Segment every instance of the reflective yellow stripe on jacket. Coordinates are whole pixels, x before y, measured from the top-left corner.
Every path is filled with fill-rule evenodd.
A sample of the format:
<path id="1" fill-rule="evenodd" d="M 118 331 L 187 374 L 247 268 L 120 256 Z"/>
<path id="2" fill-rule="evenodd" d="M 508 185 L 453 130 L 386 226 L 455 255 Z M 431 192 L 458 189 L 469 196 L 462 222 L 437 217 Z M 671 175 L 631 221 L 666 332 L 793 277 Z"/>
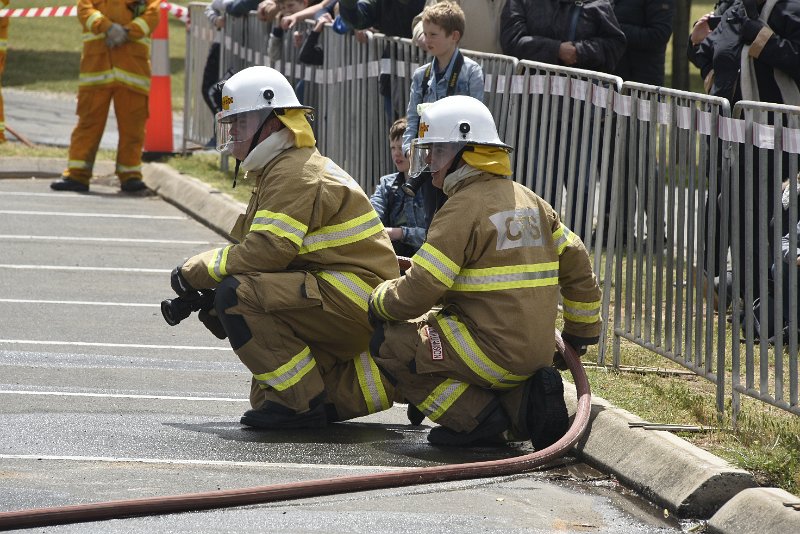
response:
<path id="1" fill-rule="evenodd" d="M 539 264 L 519 265 L 486 268 L 470 269 L 462 269 L 455 278 L 451 290 L 464 292 L 491 291 L 520 288 L 533 287 L 553 286 L 558 284 L 558 262 L 547 262 Z"/>
<path id="2" fill-rule="evenodd" d="M 383 226 L 376 212 L 373 210 L 365 214 L 340 224 L 323 227 L 306 235 L 299 250 L 299 254 L 305 254 L 323 249 L 336 247 L 354 243 L 366 239 L 383 230 Z"/>
<path id="3" fill-rule="evenodd" d="M 420 404 L 416 407 L 421 411 L 431 420 L 435 421 L 445 413 L 462 394 L 466 391 L 469 386 L 468 384 L 450 379 L 446 379 L 432 391 L 430 395 Z"/>
<path id="4" fill-rule="evenodd" d="M 251 224 L 250 231 L 267 231 L 279 237 L 285 238 L 300 247 L 308 229 L 306 225 L 288 215 L 267 210 L 260 210 L 255 213 L 254 219 Z"/>
<path id="5" fill-rule="evenodd" d="M 372 287 L 353 273 L 334 271 L 320 271 L 313 274 L 332 285 L 345 296 L 366 312 L 368 308 L 368 299 L 372 291 Z"/>
<path id="6" fill-rule="evenodd" d="M 384 300 L 386 290 L 392 285 L 392 280 L 386 280 L 376 287 L 373 293 L 373 298 L 372 302 L 374 311 L 385 320 L 394 321 L 398 320 L 388 312 L 385 307 Z"/>
<path id="7" fill-rule="evenodd" d="M 601 303 L 599 300 L 591 302 L 581 302 L 573 301 L 563 298 L 563 311 L 564 319 L 573 322 L 593 324 L 600 321 L 600 311 Z"/>
<path id="8" fill-rule="evenodd" d="M 207 266 L 209 275 L 218 282 L 221 282 L 223 278 L 227 276 L 227 271 L 226 266 L 228 253 L 231 247 L 231 245 L 215 250 L 211 260 Z"/>
<path id="9" fill-rule="evenodd" d="M 274 371 L 261 374 L 253 374 L 254 378 L 260 385 L 263 388 L 271 387 L 278 391 L 283 391 L 291 387 L 301 380 L 316 364 L 315 360 L 310 352 L 310 348 L 306 346 L 301 352 L 294 356 L 291 360 Z"/>
<path id="10" fill-rule="evenodd" d="M 561 223 L 559 228 L 552 234 L 559 257 L 563 252 L 567 246 L 576 244 L 578 238 L 562 223 Z"/>
<path id="11" fill-rule="evenodd" d="M 460 270 L 459 266 L 443 253 L 426 241 L 412 258 L 412 265 L 418 265 L 426 270 L 448 288 L 452 286 L 455 279 Z"/>
<path id="12" fill-rule="evenodd" d="M 366 352 L 360 354 L 355 363 L 356 371 L 360 387 L 368 409 L 369 413 L 374 413 L 390 408 L 390 402 L 387 395 L 380 376 L 380 372 L 372 357 Z"/>
<path id="13" fill-rule="evenodd" d="M 466 365 L 477 375 L 490 384 L 490 388 L 505 389 L 514 388 L 526 380 L 529 376 L 516 375 L 498 365 L 487 356 L 476 343 L 465 325 L 454 316 L 445 314 L 436 316 L 436 321 L 440 329 L 451 346 Z"/>

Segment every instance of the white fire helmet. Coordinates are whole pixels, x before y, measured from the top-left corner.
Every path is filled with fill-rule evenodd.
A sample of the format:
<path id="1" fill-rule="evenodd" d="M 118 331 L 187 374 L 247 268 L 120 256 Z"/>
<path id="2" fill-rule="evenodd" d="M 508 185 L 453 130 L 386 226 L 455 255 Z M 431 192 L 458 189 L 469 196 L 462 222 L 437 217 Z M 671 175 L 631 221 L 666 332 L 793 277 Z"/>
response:
<path id="1" fill-rule="evenodd" d="M 277 70 L 264 66 L 254 66 L 243 69 L 232 76 L 222 86 L 221 111 L 216 114 L 216 128 L 217 150 L 221 152 L 230 152 L 235 143 L 251 143 L 252 138 L 274 109 L 287 109 L 296 108 L 314 110 L 301 104 L 287 79 Z"/>
<path id="2" fill-rule="evenodd" d="M 424 172 L 436 172 L 445 166 L 450 165 L 455 155 L 467 145 L 493 147 L 509 152 L 513 149 L 501 141 L 498 135 L 494 120 L 488 108 L 479 100 L 469 96 L 455 95 L 439 100 L 425 107 L 421 115 L 418 130 L 418 137 L 412 141 L 410 152 L 410 166 L 409 175 L 414 178 Z"/>

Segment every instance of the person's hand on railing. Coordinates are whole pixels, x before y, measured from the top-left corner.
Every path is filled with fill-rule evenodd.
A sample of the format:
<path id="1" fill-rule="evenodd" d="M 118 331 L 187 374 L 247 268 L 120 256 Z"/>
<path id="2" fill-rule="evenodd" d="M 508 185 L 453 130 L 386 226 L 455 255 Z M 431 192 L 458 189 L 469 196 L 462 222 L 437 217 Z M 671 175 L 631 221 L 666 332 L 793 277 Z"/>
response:
<path id="1" fill-rule="evenodd" d="M 256 12 L 259 19 L 265 22 L 270 22 L 274 20 L 277 15 L 279 11 L 278 7 L 274 0 L 264 0 L 259 3 Z"/>
<path id="2" fill-rule="evenodd" d="M 577 53 L 577 49 L 572 42 L 562 42 L 559 47 L 558 56 L 559 60 L 566 66 L 574 66 L 578 62 Z"/>

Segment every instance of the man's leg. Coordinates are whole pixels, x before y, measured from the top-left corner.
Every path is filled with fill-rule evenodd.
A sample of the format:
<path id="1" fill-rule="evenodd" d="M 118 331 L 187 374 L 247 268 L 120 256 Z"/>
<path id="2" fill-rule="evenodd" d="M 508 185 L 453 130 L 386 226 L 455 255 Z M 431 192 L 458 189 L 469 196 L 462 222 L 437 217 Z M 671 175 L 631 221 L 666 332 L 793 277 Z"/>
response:
<path id="1" fill-rule="evenodd" d="M 114 92 L 114 104 L 118 127 L 119 137 L 116 162 L 116 173 L 119 178 L 122 190 L 126 192 L 133 192 L 142 190 L 146 187 L 142 181 L 142 152 L 145 135 L 145 125 L 149 114 L 148 103 L 149 96 L 123 87 L 115 87 Z"/>
<path id="2" fill-rule="evenodd" d="M 112 87 L 91 88 L 93 89 L 79 88 L 78 95 L 77 110 L 78 122 L 72 133 L 69 151 L 68 166 L 61 179 L 52 183 L 51 188 L 57 190 L 87 191 L 89 185 L 96 155 L 105 126 L 112 95 Z"/>
<path id="3" fill-rule="evenodd" d="M 460 365 L 449 356 L 444 357 L 454 362 L 452 374 L 440 373 L 417 374 L 416 369 L 417 358 L 438 357 L 441 348 L 434 339 L 432 347 L 426 324 L 398 323 L 384 325 L 385 339 L 375 359 L 377 364 L 402 392 L 405 397 L 430 419 L 443 426 L 431 431 L 428 441 L 442 445 L 465 445 L 496 436 L 506 430 L 509 422 L 495 395 L 488 390 L 464 381 L 459 369 Z"/>

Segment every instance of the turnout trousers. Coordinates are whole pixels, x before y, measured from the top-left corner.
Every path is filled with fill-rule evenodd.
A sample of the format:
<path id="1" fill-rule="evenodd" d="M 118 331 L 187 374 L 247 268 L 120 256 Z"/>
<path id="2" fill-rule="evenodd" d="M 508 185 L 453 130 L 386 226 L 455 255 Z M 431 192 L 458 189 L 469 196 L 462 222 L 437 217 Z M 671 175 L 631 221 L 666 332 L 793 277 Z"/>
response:
<path id="1" fill-rule="evenodd" d="M 368 351 L 371 330 L 364 310 L 326 283 L 308 272 L 296 271 L 232 276 L 223 279 L 216 292 L 215 307 L 234 351 L 253 375 L 250 398 L 253 409 L 260 409 L 268 402 L 277 403 L 299 414 L 315 408 L 321 401 L 336 408 L 334 420 L 344 420 L 391 408 L 395 388 L 382 375 Z M 330 422 L 331 406 L 326 407 Z"/>
<path id="2" fill-rule="evenodd" d="M 470 432 L 482 422 L 482 416 L 490 412 L 499 404 L 511 420 L 511 435 L 523 435 L 527 432 L 521 420 L 523 407 L 524 387 L 518 386 L 507 389 L 491 389 L 491 385 L 477 374 L 453 351 L 443 342 L 444 336 L 435 330 L 433 319 L 419 322 L 388 323 L 384 325 L 384 341 L 375 360 L 378 365 L 394 382 L 399 392 L 431 420 L 456 432 Z"/>
<path id="3" fill-rule="evenodd" d="M 149 114 L 148 105 L 148 96 L 120 85 L 108 85 L 99 87 L 79 88 L 77 107 L 78 122 L 72 133 L 69 151 L 68 170 L 63 174 L 70 179 L 87 185 L 89 184 L 96 155 L 105 127 L 111 102 L 113 101 L 119 136 L 116 160 L 116 173 L 121 182 L 142 178 L 142 150 L 145 134 L 145 124 Z"/>

